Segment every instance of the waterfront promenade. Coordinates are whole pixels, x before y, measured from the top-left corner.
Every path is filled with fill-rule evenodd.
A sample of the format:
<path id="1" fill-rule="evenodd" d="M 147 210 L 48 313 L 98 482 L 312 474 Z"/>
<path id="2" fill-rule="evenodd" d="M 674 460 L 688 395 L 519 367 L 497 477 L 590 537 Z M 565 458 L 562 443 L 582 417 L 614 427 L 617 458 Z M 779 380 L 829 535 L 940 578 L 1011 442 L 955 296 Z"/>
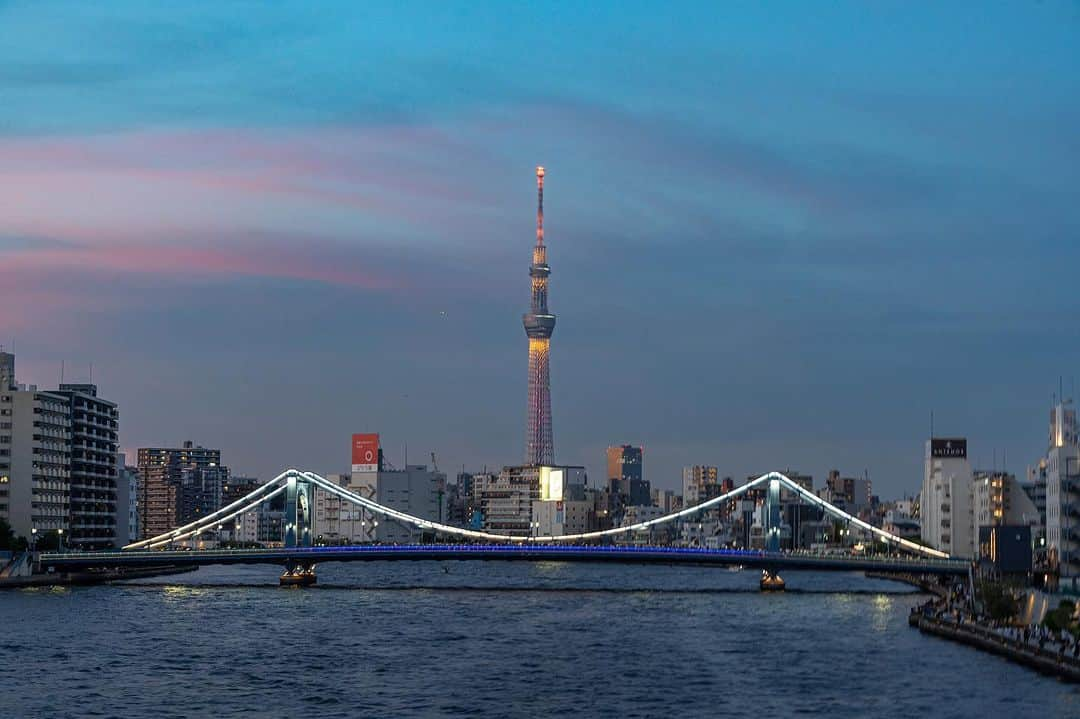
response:
<path id="1" fill-rule="evenodd" d="M 919 607 L 913 608 L 909 617 L 909 624 L 924 633 L 962 643 L 997 655 L 1069 682 L 1080 683 L 1080 640 L 1066 633 L 1056 634 L 1038 626 L 1024 627 L 995 625 L 984 618 L 975 617 L 961 609 L 931 601 Z"/>

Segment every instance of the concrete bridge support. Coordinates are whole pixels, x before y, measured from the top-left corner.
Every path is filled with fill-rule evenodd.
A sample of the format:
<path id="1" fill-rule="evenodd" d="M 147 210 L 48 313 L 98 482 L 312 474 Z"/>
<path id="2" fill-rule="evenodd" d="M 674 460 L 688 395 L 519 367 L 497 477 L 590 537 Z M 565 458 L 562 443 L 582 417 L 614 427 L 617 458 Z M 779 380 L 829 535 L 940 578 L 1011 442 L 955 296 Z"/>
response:
<path id="1" fill-rule="evenodd" d="M 312 546 L 312 530 L 314 506 L 314 485 L 302 475 L 294 473 L 288 476 L 285 493 L 285 510 L 283 520 L 283 542 L 286 549 Z M 289 560 L 279 581 L 282 586 L 308 586 L 316 582 L 315 563 Z"/>
<path id="2" fill-rule="evenodd" d="M 285 564 L 285 568 L 279 579 L 280 586 L 296 586 L 300 587 L 314 585 L 317 580 L 315 569 L 315 564 L 312 562 L 300 562 L 290 560 Z"/>
<path id="3" fill-rule="evenodd" d="M 769 552 L 779 552 L 782 521 L 781 514 L 780 491 L 780 480 L 774 477 L 768 480 L 765 508 L 765 549 Z M 764 569 L 759 586 L 762 591 L 784 591 L 785 583 L 774 566 Z"/>

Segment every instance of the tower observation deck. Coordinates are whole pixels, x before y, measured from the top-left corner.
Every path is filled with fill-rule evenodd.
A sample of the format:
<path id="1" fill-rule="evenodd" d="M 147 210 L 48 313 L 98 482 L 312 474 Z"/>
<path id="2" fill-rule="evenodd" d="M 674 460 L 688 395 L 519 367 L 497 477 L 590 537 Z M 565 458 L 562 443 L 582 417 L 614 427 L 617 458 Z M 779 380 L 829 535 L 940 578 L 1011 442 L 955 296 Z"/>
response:
<path id="1" fill-rule="evenodd" d="M 531 280 L 531 298 L 530 311 L 523 315 L 523 325 L 528 338 L 529 351 L 527 417 L 526 424 L 525 463 L 533 465 L 551 465 L 554 461 L 550 392 L 549 357 L 550 339 L 554 329 L 556 318 L 548 309 L 548 283 L 550 268 L 547 262 L 543 225 L 543 193 L 545 172 L 543 167 L 536 167 L 538 196 L 536 240 L 529 272 Z"/>

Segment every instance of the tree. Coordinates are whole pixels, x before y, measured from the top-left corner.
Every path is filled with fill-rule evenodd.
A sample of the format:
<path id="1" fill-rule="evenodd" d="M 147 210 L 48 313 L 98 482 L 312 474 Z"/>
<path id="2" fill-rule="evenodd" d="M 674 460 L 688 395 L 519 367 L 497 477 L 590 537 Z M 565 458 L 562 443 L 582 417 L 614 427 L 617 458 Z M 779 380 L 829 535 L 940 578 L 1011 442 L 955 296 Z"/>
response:
<path id="1" fill-rule="evenodd" d="M 0 551 L 9 551 L 14 550 L 17 539 L 12 528 L 6 519 L 0 517 Z"/>
<path id="2" fill-rule="evenodd" d="M 1044 617 L 1043 624 L 1046 628 L 1054 632 L 1058 632 L 1063 629 L 1069 630 L 1075 634 L 1077 630 L 1072 625 L 1075 606 L 1071 601 L 1066 600 L 1062 600 L 1056 609 L 1048 611 Z"/>
<path id="3" fill-rule="evenodd" d="M 1008 621 L 1014 619 L 1019 611 L 1019 604 L 1011 591 L 1006 587 L 998 583 L 984 582 L 980 587 L 980 593 L 985 613 L 993 619 L 999 621 Z"/>
<path id="4" fill-rule="evenodd" d="M 39 533 L 38 537 L 35 543 L 35 549 L 38 551 L 56 551 L 60 549 L 61 543 L 60 534 L 55 530 L 44 533 Z"/>

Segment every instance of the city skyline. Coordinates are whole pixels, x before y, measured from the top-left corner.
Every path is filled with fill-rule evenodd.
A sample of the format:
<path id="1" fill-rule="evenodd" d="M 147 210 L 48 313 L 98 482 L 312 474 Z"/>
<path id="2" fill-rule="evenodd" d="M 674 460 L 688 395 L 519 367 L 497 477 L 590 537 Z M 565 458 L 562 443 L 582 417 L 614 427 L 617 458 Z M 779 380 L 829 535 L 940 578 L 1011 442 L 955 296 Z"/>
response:
<path id="1" fill-rule="evenodd" d="M 1080 307 L 1074 288 L 1078 222 L 1071 198 L 1080 151 L 1073 138 L 1078 105 L 1075 5 L 1049 3 L 1021 10 L 919 9 L 923 23 L 905 23 L 906 6 L 794 8 L 778 26 L 764 9 L 729 18 L 701 12 L 672 19 L 640 6 L 510 8 L 499 18 L 461 8 L 417 7 L 403 24 L 378 9 L 339 8 L 298 23 L 288 5 L 253 14 L 237 8 L 196 8 L 165 49 L 144 41 L 178 13 L 119 18 L 116 8 L 6 6 L 0 10 L 0 90 L 14 100 L 0 130 L 0 341 L 18 354 L 20 381 L 55 386 L 62 360 L 70 382 L 83 380 L 92 361 L 95 381 L 120 408 L 121 447 L 172 446 L 188 438 L 223 449 L 236 471 L 270 477 L 289 464 L 343 472 L 351 432 L 379 431 L 395 461 L 406 442 L 420 458 L 435 450 L 444 468 L 512 465 L 521 454 L 521 257 L 531 232 L 532 191 L 524 177 L 539 162 L 559 173 L 548 197 L 559 249 L 560 348 L 552 363 L 560 462 L 585 464 L 597 481 L 610 444 L 644 445 L 647 477 L 655 487 L 675 488 L 685 465 L 711 464 L 738 479 L 772 469 L 871 475 L 876 493 L 893 498 L 918 491 L 931 410 L 940 434 L 968 437 L 974 466 L 989 468 L 996 452 L 1018 476 L 1045 450 L 1045 416 L 1061 375 L 1069 392 L 1080 343 L 1068 320 Z M 111 41 L 92 48 L 66 40 L 87 27 L 106 30 Z"/>

